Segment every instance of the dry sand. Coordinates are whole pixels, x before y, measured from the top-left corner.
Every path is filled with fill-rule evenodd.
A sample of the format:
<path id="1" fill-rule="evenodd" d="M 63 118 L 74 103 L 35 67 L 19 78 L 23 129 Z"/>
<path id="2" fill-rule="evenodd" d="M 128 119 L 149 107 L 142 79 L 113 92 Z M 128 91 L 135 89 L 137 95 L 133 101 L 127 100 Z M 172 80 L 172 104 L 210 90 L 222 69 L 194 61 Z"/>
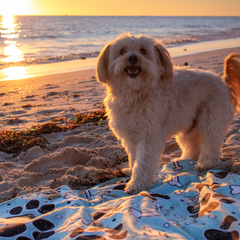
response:
<path id="1" fill-rule="evenodd" d="M 44 188 L 53 189 L 63 185 L 84 189 L 105 180 L 117 177 L 115 170 L 127 166 L 127 156 L 119 141 L 114 136 L 108 127 L 107 120 L 100 125 L 95 125 L 91 123 L 82 124 L 77 129 L 42 135 L 49 143 L 45 149 L 35 146 L 17 155 L 9 154 L 0 151 L 0 203 L 20 195 L 38 191 Z M 34 125 L 45 123 L 57 118 L 65 117 L 65 121 L 72 120 L 75 113 L 92 111 L 97 110 L 105 96 L 104 87 L 96 81 L 94 69 L 76 72 L 45 76 L 20 80 L 0 82 L 0 130 L 10 129 L 23 130 Z M 185 56 L 173 59 L 174 64 L 182 66 L 187 65 L 193 68 L 210 70 L 222 76 L 224 58 L 231 52 L 240 52 L 240 48 L 234 48 Z M 223 147 L 223 157 L 233 159 L 233 171 L 240 172 L 240 168 L 238 160 L 240 156 L 240 117 L 238 114 L 228 130 Z M 168 142 L 160 164 L 166 163 L 182 154 L 174 139 Z"/>

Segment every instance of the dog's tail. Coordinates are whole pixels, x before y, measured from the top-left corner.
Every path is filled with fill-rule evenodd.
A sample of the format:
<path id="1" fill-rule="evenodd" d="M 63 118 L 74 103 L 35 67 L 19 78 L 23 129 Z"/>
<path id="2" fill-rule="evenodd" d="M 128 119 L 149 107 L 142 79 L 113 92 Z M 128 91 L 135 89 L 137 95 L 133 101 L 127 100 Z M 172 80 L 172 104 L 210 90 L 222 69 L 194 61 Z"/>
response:
<path id="1" fill-rule="evenodd" d="M 232 53 L 225 59 L 224 68 L 224 79 L 226 83 L 227 83 L 232 94 L 232 103 L 235 108 L 236 112 L 240 112 L 240 53 Z"/>

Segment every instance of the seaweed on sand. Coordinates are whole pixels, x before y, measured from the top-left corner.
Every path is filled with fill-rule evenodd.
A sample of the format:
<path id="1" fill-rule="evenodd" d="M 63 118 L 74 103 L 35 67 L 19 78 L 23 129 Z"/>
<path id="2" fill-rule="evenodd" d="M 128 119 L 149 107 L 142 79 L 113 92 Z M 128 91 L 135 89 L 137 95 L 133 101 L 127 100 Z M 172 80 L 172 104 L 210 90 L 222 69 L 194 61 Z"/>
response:
<path id="1" fill-rule="evenodd" d="M 63 131 L 64 129 L 60 126 L 59 126 L 55 123 L 45 123 L 47 124 L 37 125 L 32 127 L 32 128 L 22 131 L 18 132 L 14 130 L 7 130 L 0 132 L 0 151 L 3 151 L 7 153 L 12 153 L 16 155 L 17 155 L 22 151 L 24 151 L 36 145 L 41 147 L 44 148 L 48 145 L 48 141 L 40 134 L 44 134 L 54 132 Z"/>
<path id="2" fill-rule="evenodd" d="M 94 122 L 95 123 L 106 119 L 105 113 L 105 109 L 103 109 L 93 112 L 88 113 L 90 114 L 86 114 L 78 113 L 73 116 L 75 116 L 75 120 L 73 122 L 78 124 L 90 122 Z"/>
<path id="3" fill-rule="evenodd" d="M 16 155 L 20 154 L 21 151 L 25 151 L 30 148 L 37 145 L 44 148 L 49 144 L 42 134 L 49 134 L 53 132 L 57 132 L 64 131 L 76 128 L 81 124 L 91 122 L 98 124 L 102 120 L 106 119 L 105 114 L 105 109 L 100 110 L 95 112 L 91 112 L 88 114 L 83 114 L 79 113 L 75 115 L 73 121 L 64 122 L 65 118 L 61 118 L 63 124 L 56 123 L 61 120 L 59 119 L 53 120 L 53 122 L 49 122 L 44 124 L 40 124 L 33 126 L 29 129 L 18 132 L 14 130 L 5 130 L 0 132 L 0 151 L 4 151 L 4 152 Z"/>

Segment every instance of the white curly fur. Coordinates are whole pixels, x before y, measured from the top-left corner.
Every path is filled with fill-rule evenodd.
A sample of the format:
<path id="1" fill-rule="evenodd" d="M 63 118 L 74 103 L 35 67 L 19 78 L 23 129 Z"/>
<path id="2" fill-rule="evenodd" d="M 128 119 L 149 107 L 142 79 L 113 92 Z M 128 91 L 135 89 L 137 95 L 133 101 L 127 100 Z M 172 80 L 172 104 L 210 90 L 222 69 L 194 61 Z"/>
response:
<path id="1" fill-rule="evenodd" d="M 153 38 L 141 35 L 135 36 L 128 33 L 122 35 L 104 48 L 100 53 L 97 65 L 97 77 L 98 81 L 105 84 L 107 89 L 107 96 L 104 101 L 109 119 L 110 128 L 121 141 L 129 156 L 129 169 L 123 169 L 127 173 L 132 173 L 131 179 L 126 186 L 125 191 L 133 194 L 150 189 L 155 182 L 155 177 L 161 153 L 163 152 L 167 140 L 174 136 L 182 150 L 182 158 L 189 158 L 198 161 L 198 166 L 203 169 L 218 168 L 224 168 L 225 164 L 220 159 L 222 154 L 221 148 L 226 130 L 234 118 L 235 110 L 239 105 L 240 89 L 240 64 L 236 59 L 240 54 L 229 55 L 225 63 L 225 81 L 215 74 L 198 70 L 184 69 L 173 69 L 170 56 L 166 49 Z M 126 69 L 131 66 L 136 66 L 140 69 L 137 75 L 133 77 Z M 129 56 L 136 56 L 138 61 L 132 64 L 129 60 Z"/>

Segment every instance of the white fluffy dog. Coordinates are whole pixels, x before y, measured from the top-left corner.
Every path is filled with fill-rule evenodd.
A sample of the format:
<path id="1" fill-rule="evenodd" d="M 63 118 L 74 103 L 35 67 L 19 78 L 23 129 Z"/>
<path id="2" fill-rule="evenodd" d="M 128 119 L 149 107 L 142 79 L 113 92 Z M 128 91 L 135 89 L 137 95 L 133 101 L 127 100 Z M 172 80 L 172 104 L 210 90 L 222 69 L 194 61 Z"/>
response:
<path id="1" fill-rule="evenodd" d="M 240 64 L 236 59 L 240 54 L 232 54 L 225 60 L 224 81 L 215 74 L 198 70 L 180 69 L 173 70 L 172 62 L 168 51 L 151 37 L 139 35 L 124 34 L 103 48 L 99 56 L 97 66 L 97 80 L 107 86 L 107 96 L 104 101 L 109 119 L 110 128 L 121 141 L 129 156 L 129 170 L 132 174 L 131 179 L 124 190 L 131 194 L 150 189 L 154 183 L 160 157 L 165 147 L 166 140 L 175 135 L 178 143 L 182 150 L 181 158 L 198 160 L 198 166 L 203 169 L 218 168 L 224 168 L 224 163 L 220 159 L 222 154 L 221 149 L 225 133 L 234 117 L 235 111 L 240 105 Z"/>

